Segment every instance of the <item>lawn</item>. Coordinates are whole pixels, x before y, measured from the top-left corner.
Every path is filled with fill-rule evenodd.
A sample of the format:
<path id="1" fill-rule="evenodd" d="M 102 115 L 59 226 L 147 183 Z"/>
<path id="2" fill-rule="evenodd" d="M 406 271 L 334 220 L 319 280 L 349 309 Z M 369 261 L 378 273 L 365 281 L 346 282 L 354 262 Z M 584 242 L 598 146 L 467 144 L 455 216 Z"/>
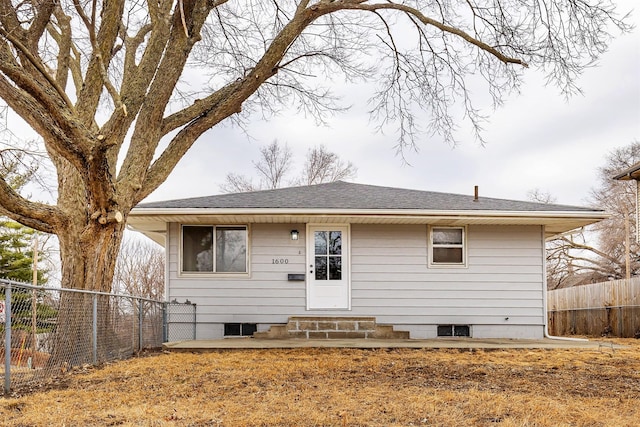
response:
<path id="1" fill-rule="evenodd" d="M 493 350 L 365 350 L 343 349 L 237 350 L 202 353 L 159 353 L 66 375 L 50 388 L 28 394 L 0 399 L 0 419 L 5 425 L 23 426 L 397 426 L 637 426 L 640 420 L 640 341 L 616 340 L 627 347 L 621 349 Z"/>

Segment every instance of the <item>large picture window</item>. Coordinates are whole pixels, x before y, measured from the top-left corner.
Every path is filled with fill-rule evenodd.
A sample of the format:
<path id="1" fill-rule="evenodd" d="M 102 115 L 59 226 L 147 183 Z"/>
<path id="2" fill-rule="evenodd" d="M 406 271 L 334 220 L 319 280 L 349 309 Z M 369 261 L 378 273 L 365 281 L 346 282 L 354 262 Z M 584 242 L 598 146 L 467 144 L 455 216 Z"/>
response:
<path id="1" fill-rule="evenodd" d="M 182 272 L 236 273 L 247 273 L 247 226 L 200 226 L 183 225 L 182 230 Z"/>
<path id="2" fill-rule="evenodd" d="M 466 266 L 466 252 L 465 243 L 466 239 L 464 227 L 432 227 L 430 230 L 430 265 L 435 266 Z"/>

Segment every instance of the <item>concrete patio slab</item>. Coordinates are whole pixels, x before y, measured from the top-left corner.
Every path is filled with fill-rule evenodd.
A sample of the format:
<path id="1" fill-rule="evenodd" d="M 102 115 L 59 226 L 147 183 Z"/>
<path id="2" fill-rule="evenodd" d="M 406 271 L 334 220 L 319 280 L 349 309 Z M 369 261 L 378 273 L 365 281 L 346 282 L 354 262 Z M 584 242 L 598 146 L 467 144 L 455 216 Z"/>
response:
<path id="1" fill-rule="evenodd" d="M 568 339 L 551 339 L 547 338 L 539 340 L 495 339 L 445 338 L 422 340 L 415 339 L 403 340 L 379 339 L 324 339 L 320 340 L 306 339 L 281 339 L 230 338 L 217 340 L 188 340 L 163 343 L 163 349 L 171 351 L 186 351 L 190 352 L 219 350 L 224 349 L 282 349 L 305 348 L 340 348 L 383 349 L 405 348 L 418 349 L 446 349 L 450 348 L 467 349 L 598 349 L 612 349 L 622 347 L 609 342 Z"/>

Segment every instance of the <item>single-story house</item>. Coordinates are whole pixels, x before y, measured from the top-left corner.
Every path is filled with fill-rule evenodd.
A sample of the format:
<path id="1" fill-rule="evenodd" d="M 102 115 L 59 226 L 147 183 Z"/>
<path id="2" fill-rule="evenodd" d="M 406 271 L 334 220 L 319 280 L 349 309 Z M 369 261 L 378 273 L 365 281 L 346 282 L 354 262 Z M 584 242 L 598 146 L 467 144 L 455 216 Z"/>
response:
<path id="1" fill-rule="evenodd" d="M 545 240 L 608 217 L 603 211 L 580 207 L 486 198 L 475 195 L 462 195 L 338 182 L 324 184 L 139 204 L 129 215 L 128 225 L 166 247 L 166 301 L 190 301 L 197 304 L 196 339 L 216 339 L 228 336 L 260 334 L 268 338 L 270 329 L 300 337 L 330 337 L 385 336 L 374 330 L 378 326 L 402 332 L 404 337 L 425 339 L 446 336 L 539 339 L 546 334 Z"/>

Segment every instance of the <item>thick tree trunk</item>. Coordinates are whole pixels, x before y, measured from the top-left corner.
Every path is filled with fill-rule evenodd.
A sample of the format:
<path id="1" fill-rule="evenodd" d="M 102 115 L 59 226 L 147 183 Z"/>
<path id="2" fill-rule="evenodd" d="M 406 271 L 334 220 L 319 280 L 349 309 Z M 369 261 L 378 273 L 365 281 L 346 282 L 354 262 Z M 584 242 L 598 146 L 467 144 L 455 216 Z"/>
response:
<path id="1" fill-rule="evenodd" d="M 106 206 L 98 205 L 99 197 L 94 197 L 87 187 L 77 169 L 61 157 L 53 157 L 58 174 L 58 205 L 64 213 L 67 220 L 56 231 L 59 241 L 61 264 L 61 283 L 63 288 L 103 292 L 111 292 L 116 262 L 125 226 L 125 217 L 111 218 L 106 211 L 119 212 L 119 205 L 112 199 Z M 61 294 L 55 337 L 50 364 L 57 366 L 76 365 L 91 362 L 95 359 L 93 338 L 93 295 L 66 291 Z M 104 353 L 102 342 L 115 336 L 109 314 L 109 297 L 97 297 L 98 361 Z M 115 171 L 109 170 L 106 175 L 111 177 Z"/>
<path id="2" fill-rule="evenodd" d="M 105 296 L 64 291 L 61 296 L 53 351 L 50 363 L 56 366 L 71 366 L 93 362 L 97 356 L 98 361 L 104 360 L 107 350 L 103 343 L 117 339 L 110 311 L 111 299 Z M 62 286 L 66 288 L 104 292 L 111 291 L 116 260 L 123 234 L 124 224 L 115 222 L 103 225 L 89 219 L 82 232 L 73 231 L 59 235 L 62 266 Z M 97 343 L 94 344 L 94 321 L 97 325 Z M 94 298 L 97 316 L 94 320 Z M 79 240 L 78 235 L 82 236 Z"/>
<path id="3" fill-rule="evenodd" d="M 59 235 L 62 266 L 62 286 L 68 288 L 89 290 L 103 292 L 110 292 L 112 285 L 116 261 L 123 235 L 124 227 L 124 222 L 120 223 L 115 222 L 104 225 L 93 222 L 85 225 L 80 233 L 73 231 L 65 235 Z M 80 240 L 76 237 L 80 235 Z"/>

